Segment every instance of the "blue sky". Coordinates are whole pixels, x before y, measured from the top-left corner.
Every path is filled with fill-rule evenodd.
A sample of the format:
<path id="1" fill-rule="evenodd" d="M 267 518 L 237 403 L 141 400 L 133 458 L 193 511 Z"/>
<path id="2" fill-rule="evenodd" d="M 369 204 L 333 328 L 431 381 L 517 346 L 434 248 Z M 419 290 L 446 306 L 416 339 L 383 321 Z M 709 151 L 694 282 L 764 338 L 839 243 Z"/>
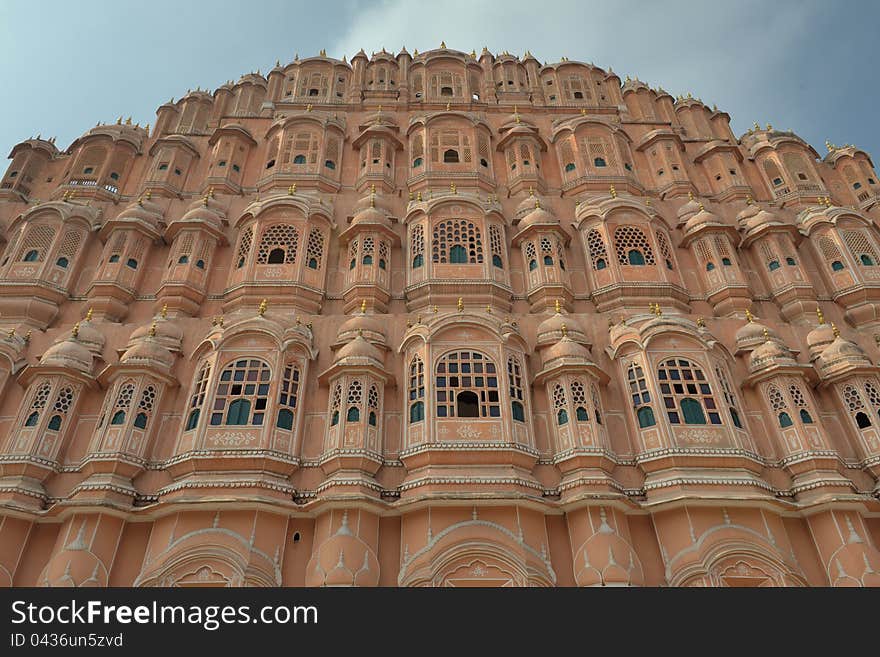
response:
<path id="1" fill-rule="evenodd" d="M 875 109 L 880 93 L 880 56 L 877 41 L 880 1 L 736 0 L 724 3 L 675 0 L 557 0 L 551 4 L 519 0 L 412 0 L 303 2 L 299 0 L 200 1 L 0 0 L 0 61 L 4 61 L 4 101 L 0 105 L 0 148 L 4 157 L 14 144 L 32 135 L 55 136 L 61 149 L 98 121 L 111 122 L 119 115 L 154 124 L 157 106 L 198 86 L 211 89 L 256 68 L 266 72 L 277 61 L 315 54 L 323 47 L 333 56 L 352 55 L 362 46 L 365 51 L 434 48 L 444 39 L 451 49 L 531 52 L 542 61 L 557 61 L 562 56 L 591 62 L 663 87 L 674 95 L 690 93 L 729 112 L 738 136 L 756 121 L 794 130 L 824 154 L 824 140 L 858 145 L 874 155 L 880 155 Z M 554 10 L 549 16 L 536 13 L 535 5 Z"/>

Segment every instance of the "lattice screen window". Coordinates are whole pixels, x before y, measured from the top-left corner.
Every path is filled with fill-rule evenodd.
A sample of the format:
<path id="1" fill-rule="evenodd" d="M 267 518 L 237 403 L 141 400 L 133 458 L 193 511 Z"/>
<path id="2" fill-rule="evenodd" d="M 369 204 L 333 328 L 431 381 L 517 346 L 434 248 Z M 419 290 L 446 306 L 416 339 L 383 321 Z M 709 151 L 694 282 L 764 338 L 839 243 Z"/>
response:
<path id="1" fill-rule="evenodd" d="M 86 176 L 97 177 L 100 168 L 107 154 L 107 149 L 99 146 L 92 146 L 85 149 L 80 160 L 80 165 L 77 171 L 72 172 L 72 177 Z"/>
<path id="2" fill-rule="evenodd" d="M 620 226 L 615 230 L 614 237 L 615 247 L 620 265 L 654 265 L 655 261 L 653 252 L 644 233 L 641 229 L 634 226 Z"/>
<path id="3" fill-rule="evenodd" d="M 513 420 L 525 423 L 524 393 L 523 390 L 523 373 L 521 364 L 518 358 L 514 356 L 509 356 L 507 363 L 510 399 Z"/>
<path id="4" fill-rule="evenodd" d="M 290 162 L 294 165 L 308 165 L 312 168 L 317 163 L 319 140 L 317 133 L 303 131 L 295 134 L 287 141 L 286 150 L 289 149 L 289 155 L 286 151 L 283 158 L 285 162 Z"/>
<path id="5" fill-rule="evenodd" d="M 795 407 L 799 409 L 799 415 L 803 424 L 813 424 L 813 419 L 809 411 L 809 405 L 805 396 L 801 388 L 796 384 L 793 383 L 789 385 L 788 392 Z"/>
<path id="6" fill-rule="evenodd" d="M 713 254 L 708 239 L 702 239 L 697 241 L 694 245 L 697 258 L 701 265 L 704 265 L 707 271 L 712 271 L 715 267 L 713 260 Z"/>
<path id="7" fill-rule="evenodd" d="M 211 412 L 210 422 L 211 426 L 228 425 L 249 425 L 259 426 L 264 423 L 271 377 L 271 372 L 268 364 L 258 359 L 241 359 L 230 363 L 221 371 Z"/>
<path id="8" fill-rule="evenodd" d="M 299 233 L 295 226 L 288 224 L 277 224 L 265 229 L 258 249 L 257 264 L 293 264 L 296 260 L 299 237 Z"/>
<path id="9" fill-rule="evenodd" d="M 310 231 L 307 246 L 307 259 L 306 266 L 312 269 L 320 270 L 322 261 L 325 241 L 324 235 L 319 228 L 313 227 Z"/>
<path id="10" fill-rule="evenodd" d="M 335 387 L 330 401 L 331 417 L 330 425 L 334 426 L 338 425 L 341 405 L 342 391 L 341 383 L 337 383 Z"/>
<path id="11" fill-rule="evenodd" d="M 486 356 L 478 352 L 466 351 L 448 353 L 438 362 L 435 380 L 437 412 L 437 417 L 472 417 L 477 418 L 500 417 L 500 408 L 496 365 Z"/>
<path id="12" fill-rule="evenodd" d="M 674 270 L 674 262 L 671 249 L 668 241 L 663 231 L 661 230 L 656 230 L 656 235 L 658 246 L 661 256 L 664 260 L 667 269 Z"/>
<path id="13" fill-rule="evenodd" d="M 133 424 L 134 428 L 146 429 L 147 423 L 152 414 L 156 399 L 157 393 L 156 389 L 153 385 L 147 385 L 144 389 L 139 400 L 137 412 Z"/>
<path id="14" fill-rule="evenodd" d="M 358 380 L 354 380 L 349 383 L 347 398 L 347 407 L 346 420 L 349 422 L 360 422 L 360 408 L 363 398 L 363 383 Z"/>
<path id="15" fill-rule="evenodd" d="M 52 409 L 52 414 L 46 426 L 47 430 L 56 431 L 60 430 L 63 422 L 74 401 L 74 389 L 68 386 L 61 389 L 56 396 Z"/>
<path id="16" fill-rule="evenodd" d="M 570 75 L 561 79 L 563 94 L 566 100 L 570 102 L 593 101 L 593 94 L 589 84 L 582 76 L 574 75 Z"/>
<path id="17" fill-rule="evenodd" d="M 615 168 L 617 165 L 615 152 L 613 147 L 609 141 L 602 137 L 588 137 L 583 141 L 584 152 L 587 156 L 587 162 L 595 168 L 601 168 L 606 167 Z"/>
<path id="18" fill-rule="evenodd" d="M 284 369 L 280 388 L 278 401 L 279 407 L 276 419 L 276 427 L 286 430 L 292 430 L 293 426 L 294 415 L 298 400 L 300 381 L 300 370 L 296 363 L 287 363 Z"/>
<path id="19" fill-rule="evenodd" d="M 423 159 L 424 155 L 424 142 L 422 134 L 416 134 L 412 140 L 411 151 L 411 159 L 412 167 L 415 168 L 422 165 L 424 161 Z"/>
<path id="20" fill-rule="evenodd" d="M 194 242 L 194 235 L 190 232 L 185 232 L 175 241 L 176 251 L 176 260 L 174 257 L 169 263 L 169 267 L 176 263 L 177 264 L 188 264 L 190 259 Z"/>
<path id="21" fill-rule="evenodd" d="M 601 398 L 598 389 L 595 384 L 591 384 L 591 396 L 594 410 L 595 418 L 598 424 L 602 424 L 602 413 Z"/>
<path id="22" fill-rule="evenodd" d="M 197 377 L 194 382 L 193 391 L 190 397 L 189 411 L 185 431 L 189 431 L 193 429 L 198 425 L 201 409 L 204 404 L 207 386 L 210 375 L 210 365 L 206 364 L 202 366 Z"/>
<path id="23" fill-rule="evenodd" d="M 773 187 L 778 187 L 784 185 L 784 179 L 777 163 L 771 159 L 767 159 L 764 163 L 764 169 L 768 179 Z"/>
<path id="24" fill-rule="evenodd" d="M 853 184 L 858 182 L 858 176 L 853 166 L 851 165 L 847 165 L 842 168 L 842 172 L 847 182 L 852 186 Z M 854 188 L 858 189 L 857 187 Z"/>
<path id="25" fill-rule="evenodd" d="M 569 420 L 567 402 L 565 391 L 561 384 L 555 384 L 552 395 L 553 407 L 555 414 L 557 426 L 563 426 L 567 424 Z"/>
<path id="26" fill-rule="evenodd" d="M 727 404 L 730 415 L 734 425 L 738 428 L 742 428 L 742 425 L 738 409 L 738 404 L 736 396 L 721 365 L 716 365 L 715 372 L 720 384 L 725 402 Z"/>
<path id="27" fill-rule="evenodd" d="M 723 424 L 709 383 L 700 367 L 684 359 L 670 359 L 663 362 L 658 369 L 658 380 L 668 418 L 671 424 L 706 424 L 707 414 L 709 423 L 716 425 Z"/>
<path id="28" fill-rule="evenodd" d="M 420 99 L 423 95 L 423 79 L 421 73 L 417 73 L 413 75 L 412 82 L 412 86 L 415 98 Z"/>
<path id="29" fill-rule="evenodd" d="M 327 138 L 325 153 L 325 160 L 324 165 L 326 169 L 332 170 L 336 170 L 339 160 L 339 140 L 334 137 Z"/>
<path id="30" fill-rule="evenodd" d="M 200 269 L 205 269 L 210 256 L 211 243 L 209 239 L 205 239 L 202 243 L 199 252 L 199 256 L 196 262 L 196 267 Z"/>
<path id="31" fill-rule="evenodd" d="M 859 163 L 863 173 L 868 180 L 868 184 L 872 185 L 876 184 L 876 176 L 873 170 L 869 164 L 866 161 L 862 160 Z"/>
<path id="32" fill-rule="evenodd" d="M 795 179 L 800 180 L 810 180 L 814 177 L 804 157 L 798 153 L 785 153 L 781 156 L 787 170 L 792 173 Z"/>
<path id="33" fill-rule="evenodd" d="M 55 234 L 55 227 L 48 225 L 37 225 L 26 232 L 19 249 L 17 260 L 33 262 L 40 262 L 44 260 L 48 252 Z"/>
<path id="34" fill-rule="evenodd" d="M 182 133 L 189 133 L 193 128 L 195 121 L 198 108 L 196 102 L 187 102 L 184 107 L 181 117 L 178 123 L 177 132 Z"/>
<path id="35" fill-rule="evenodd" d="M 323 98 L 327 97 L 329 89 L 329 83 L 327 75 L 319 72 L 305 73 L 300 74 L 299 96 L 304 97 L 319 97 Z"/>
<path id="36" fill-rule="evenodd" d="M 589 422 L 590 418 L 587 402 L 584 384 L 578 380 L 574 380 L 570 386 L 570 391 L 572 400 L 572 404 L 575 409 L 575 417 L 578 422 Z"/>
<path id="37" fill-rule="evenodd" d="M 775 386 L 771 386 L 768 391 L 768 396 L 769 402 L 773 411 L 788 410 L 788 405 L 783 396 L 781 391 Z"/>
<path id="38" fill-rule="evenodd" d="M 133 396 L 135 391 L 135 385 L 131 382 L 127 382 L 120 387 L 116 399 L 110 422 L 111 425 L 121 425 L 125 423 L 127 412 L 131 405 Z"/>
<path id="39" fill-rule="evenodd" d="M 492 261 L 494 266 L 501 268 L 503 268 L 503 256 L 505 251 L 501 234 L 501 230 L 497 225 L 493 224 L 489 226 L 490 244 L 492 255 Z"/>
<path id="40" fill-rule="evenodd" d="M 236 257 L 236 267 L 239 268 L 243 267 L 246 261 L 252 246 L 253 226 L 249 226 L 243 230 L 240 237 Z"/>
<path id="41" fill-rule="evenodd" d="M 587 233 L 587 243 L 592 266 L 594 270 L 598 270 L 606 268 L 608 263 L 605 243 L 600 232 L 596 229 L 590 229 Z"/>
<path id="42" fill-rule="evenodd" d="M 379 252 L 379 268 L 385 270 L 388 266 L 389 250 L 389 246 L 388 242 L 384 240 L 380 240 L 379 243 L 378 254 Z"/>
<path id="43" fill-rule="evenodd" d="M 24 426 L 34 426 L 38 425 L 40 412 L 44 409 L 48 401 L 49 396 L 51 392 L 51 384 L 48 382 L 43 382 L 34 393 L 29 410 L 30 411 L 24 422 Z"/>
<path id="44" fill-rule="evenodd" d="M 450 97 L 461 98 L 463 95 L 463 80 L 460 74 L 447 71 L 444 71 L 431 76 L 430 85 L 432 96 L 441 98 Z"/>
<path id="45" fill-rule="evenodd" d="M 412 423 L 424 420 L 424 403 L 425 391 L 424 364 L 419 356 L 414 356 L 410 364 L 408 386 L 408 391 L 410 422 Z"/>
<path id="46" fill-rule="evenodd" d="M 484 134 L 480 133 L 478 136 L 478 156 L 479 162 L 482 167 L 489 168 L 491 160 L 490 156 L 488 139 Z"/>
<path id="47" fill-rule="evenodd" d="M 79 252 L 83 239 L 83 233 L 78 230 L 68 230 L 64 232 L 58 251 L 55 264 L 66 269 Z"/>
<path id="48" fill-rule="evenodd" d="M 563 169 L 564 174 L 575 173 L 577 172 L 577 166 L 574 154 L 574 149 L 572 143 L 573 138 L 565 138 L 560 143 L 560 159 Z"/>
<path id="49" fill-rule="evenodd" d="M 842 257 L 837 244 L 829 235 L 823 235 L 818 240 L 818 244 L 819 250 L 822 256 L 827 262 L 834 263 L 841 263 L 840 267 L 842 270 Z"/>
<path id="50" fill-rule="evenodd" d="M 455 129 L 434 130 L 431 134 L 431 160 L 435 163 L 472 163 L 472 158 L 470 140 L 469 136 Z"/>
<path id="51" fill-rule="evenodd" d="M 369 389 L 367 398 L 368 416 L 368 424 L 371 426 L 377 426 L 379 406 L 379 393 L 377 388 L 375 385 L 371 385 Z"/>
<path id="52" fill-rule="evenodd" d="M 858 390 L 853 385 L 846 385 L 843 391 L 844 399 L 848 410 L 852 413 L 864 409 L 865 407 Z"/>
<path id="53" fill-rule="evenodd" d="M 534 271 L 537 267 L 537 258 L 535 244 L 532 242 L 525 242 L 524 247 L 526 258 L 527 264 L 529 271 Z"/>
<path id="54" fill-rule="evenodd" d="M 763 240 L 760 245 L 760 253 L 769 270 L 773 271 L 779 268 L 779 258 L 773 245 L 767 240 Z"/>
<path id="55" fill-rule="evenodd" d="M 728 266 L 732 264 L 730 257 L 731 253 L 731 249 L 729 247 L 729 243 L 727 238 L 722 236 L 715 236 L 714 242 L 717 253 L 722 257 L 722 265 Z"/>
<path id="56" fill-rule="evenodd" d="M 483 251 L 480 230 L 475 224 L 464 219 L 456 219 L 440 222 L 435 225 L 433 233 L 432 252 L 432 259 L 434 263 L 474 264 L 483 263 Z"/>
<path id="57" fill-rule="evenodd" d="M 412 230 L 411 237 L 412 268 L 417 268 L 422 266 L 424 262 L 424 227 L 421 225 L 415 225 Z"/>
<path id="58" fill-rule="evenodd" d="M 864 230 L 844 230 L 842 233 L 844 240 L 854 259 L 862 265 L 871 266 L 878 264 L 878 260 L 876 251 L 872 242 Z"/>
<path id="59" fill-rule="evenodd" d="M 627 373 L 627 378 L 632 402 L 640 428 L 644 428 L 656 425 L 656 420 L 651 403 L 651 396 L 647 384 L 647 380 L 641 367 L 638 363 L 634 362 L 630 364 Z"/>
<path id="60" fill-rule="evenodd" d="M 875 412 L 880 412 L 880 392 L 874 382 L 870 381 L 866 381 L 864 385 L 865 394 L 870 405 L 874 408 Z"/>

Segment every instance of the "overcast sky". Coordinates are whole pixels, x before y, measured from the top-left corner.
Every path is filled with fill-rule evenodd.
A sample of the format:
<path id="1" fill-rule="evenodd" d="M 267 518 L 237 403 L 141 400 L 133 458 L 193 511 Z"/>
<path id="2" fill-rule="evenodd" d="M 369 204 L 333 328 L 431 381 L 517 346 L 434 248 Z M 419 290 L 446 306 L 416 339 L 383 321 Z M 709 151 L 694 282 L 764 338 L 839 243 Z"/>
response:
<path id="1" fill-rule="evenodd" d="M 0 108 L 0 148 L 4 157 L 14 144 L 33 135 L 56 136 L 60 149 L 99 121 L 110 122 L 120 115 L 153 124 L 157 106 L 198 86 L 211 89 L 256 68 L 266 73 L 278 59 L 287 63 L 296 53 L 307 57 L 326 47 L 329 56 L 352 56 L 361 46 L 365 51 L 437 48 L 443 39 L 451 49 L 531 52 L 543 62 L 567 57 L 612 67 L 621 77 L 628 74 L 676 95 L 690 93 L 729 112 L 738 136 L 756 121 L 796 131 L 823 154 L 825 139 L 857 145 L 874 154 L 880 153 L 875 109 L 880 95 L 879 2 L 875 0 L 737 0 L 718 2 L 671 0 L 561 0 L 539 3 L 529 0 L 341 0 L 248 0 L 153 0 L 137 3 L 127 0 L 0 0 L 0 54 L 4 75 Z"/>

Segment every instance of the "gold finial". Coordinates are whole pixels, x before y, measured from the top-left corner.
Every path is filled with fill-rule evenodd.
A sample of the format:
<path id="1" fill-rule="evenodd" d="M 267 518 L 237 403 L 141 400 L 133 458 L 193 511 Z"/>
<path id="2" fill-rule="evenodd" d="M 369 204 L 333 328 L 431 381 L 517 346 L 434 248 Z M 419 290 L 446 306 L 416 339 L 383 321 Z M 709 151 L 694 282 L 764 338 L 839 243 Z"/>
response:
<path id="1" fill-rule="evenodd" d="M 829 153 L 833 151 L 834 150 L 834 146 L 833 145 L 830 141 L 826 139 L 825 144 L 826 147 Z"/>
<path id="2" fill-rule="evenodd" d="M 411 203 L 414 199 L 414 193 L 413 191 L 409 191 L 409 200 Z"/>
<path id="3" fill-rule="evenodd" d="M 450 190 L 453 195 L 457 194 L 457 190 L 456 186 L 454 182 L 451 182 L 450 186 Z"/>
<path id="4" fill-rule="evenodd" d="M 31 330 L 28 330 L 24 337 L 24 340 L 27 344 L 30 340 L 31 336 Z"/>
<path id="5" fill-rule="evenodd" d="M 295 187 L 292 185 L 288 187 L 288 195 L 292 196 L 293 195 L 295 194 Z"/>
<path id="6" fill-rule="evenodd" d="M 580 113 L 582 115 L 586 115 L 587 111 L 586 112 L 586 108 L 581 108 Z"/>
<path id="7" fill-rule="evenodd" d="M 7 336 L 11 338 L 15 336 L 15 329 L 14 327 L 10 329 Z"/>
<path id="8" fill-rule="evenodd" d="M 441 41 L 441 43 L 440 48 L 445 49 L 446 49 L 446 46 L 445 41 Z"/>
<path id="9" fill-rule="evenodd" d="M 151 337 L 155 337 L 156 333 L 156 323 L 157 322 L 153 321 L 149 330 L 149 336 Z"/>
<path id="10" fill-rule="evenodd" d="M 306 110 L 307 112 L 311 112 L 312 110 L 312 104 L 310 103 L 308 104 L 307 105 Z"/>
<path id="11" fill-rule="evenodd" d="M 162 307 L 160 312 L 161 318 L 166 319 L 167 318 L 167 314 L 168 306 L 166 302 Z"/>
<path id="12" fill-rule="evenodd" d="M 831 325 L 833 333 L 835 337 L 835 338 L 840 337 L 840 332 L 835 323 L 832 322 Z"/>
<path id="13" fill-rule="evenodd" d="M 152 192 L 149 190 L 147 190 L 144 196 L 147 201 L 151 200 Z M 212 187 L 210 188 L 209 189 L 209 195 L 212 199 L 214 196 L 213 191 L 213 187 Z"/>
<path id="14" fill-rule="evenodd" d="M 610 187 L 610 194 L 612 198 L 616 198 L 617 197 L 617 193 L 615 188 L 613 184 Z"/>
<path id="15" fill-rule="evenodd" d="M 463 312 L 464 306 L 462 297 L 459 297 L 457 301 L 457 308 L 459 312 Z"/>
<path id="16" fill-rule="evenodd" d="M 363 329 L 361 328 L 359 328 L 357 334 L 359 338 L 362 338 L 363 336 Z"/>
<path id="17" fill-rule="evenodd" d="M 554 305 L 556 314 L 560 314 L 561 312 L 561 303 L 559 299 L 557 298 Z"/>
<path id="18" fill-rule="evenodd" d="M 451 103 L 449 102 L 447 102 L 446 106 L 446 110 L 447 112 L 450 111 Z"/>
<path id="19" fill-rule="evenodd" d="M 689 201 L 693 201 L 694 200 L 694 196 L 692 191 L 689 191 L 688 194 Z"/>
<path id="20" fill-rule="evenodd" d="M 705 319 L 702 317 L 698 317 L 696 321 L 698 327 L 705 327 Z"/>
<path id="21" fill-rule="evenodd" d="M 87 313 L 84 320 L 89 321 L 92 319 L 93 313 L 93 308 L 90 307 L 87 312 Z"/>
<path id="22" fill-rule="evenodd" d="M 261 300 L 258 310 L 259 316 L 264 316 L 268 306 L 268 302 L 265 298 Z"/>
<path id="23" fill-rule="evenodd" d="M 203 205 L 204 207 L 208 207 L 209 201 L 209 199 L 207 195 L 203 197 L 202 202 L 203 200 Z"/>
<path id="24" fill-rule="evenodd" d="M 371 208 L 375 208 L 375 192 L 373 191 L 370 196 L 370 206 Z"/>
<path id="25" fill-rule="evenodd" d="M 759 126 L 758 122 L 754 122 L 754 123 L 753 127 L 755 131 L 756 131 L 760 130 L 760 126 Z"/>
<path id="26" fill-rule="evenodd" d="M 366 299 L 363 299 L 361 303 L 361 308 L 360 306 L 361 312 L 362 314 L 366 314 L 367 304 L 367 303 Z"/>
<path id="27" fill-rule="evenodd" d="M 534 196 L 534 188 L 531 186 L 529 186 L 529 196 L 532 197 Z"/>
<path id="28" fill-rule="evenodd" d="M 657 317 L 661 317 L 662 315 L 662 311 L 660 306 L 658 302 L 654 304 L 655 309 L 655 313 Z"/>
<path id="29" fill-rule="evenodd" d="M 749 323 L 753 323 L 754 317 L 749 308 L 748 310 L 748 307 L 745 311 L 745 315 L 746 319 Z"/>
<path id="30" fill-rule="evenodd" d="M 419 191 L 417 195 L 417 201 L 420 202 L 423 200 L 421 191 Z"/>
<path id="31" fill-rule="evenodd" d="M 561 326 L 562 337 L 567 338 L 568 334 L 568 330 L 566 325 L 564 322 Z"/>
<path id="32" fill-rule="evenodd" d="M 79 333 L 80 325 L 79 321 L 73 326 L 72 331 L 72 336 L 73 338 L 77 338 Z"/>
<path id="33" fill-rule="evenodd" d="M 746 202 L 747 205 L 751 205 L 754 202 L 752 197 L 751 195 L 747 195 Z"/>
<path id="34" fill-rule="evenodd" d="M 321 49 L 320 52 L 320 56 L 324 57 L 328 56 L 326 55 L 326 51 L 325 49 Z"/>
<path id="35" fill-rule="evenodd" d="M 514 113 L 515 123 L 519 124 L 521 122 L 519 117 L 517 105 L 515 105 L 514 108 Z"/>
<path id="36" fill-rule="evenodd" d="M 490 305 L 487 305 L 486 308 L 486 312 L 489 314 L 493 313 Z"/>
<path id="37" fill-rule="evenodd" d="M 439 312 L 439 308 L 437 304 L 433 305 L 433 309 L 432 309 L 434 313 L 438 313 Z"/>
<path id="38" fill-rule="evenodd" d="M 535 201 L 535 209 L 540 209 L 540 201 L 536 196 Z"/>
<path id="39" fill-rule="evenodd" d="M 704 205 L 701 201 L 699 204 L 699 208 L 702 212 L 703 211 L 705 210 Z"/>
<path id="40" fill-rule="evenodd" d="M 767 131 L 771 131 L 772 129 L 772 125 L 769 123 L 766 124 L 766 129 Z"/>
<path id="41" fill-rule="evenodd" d="M 766 342 L 770 340 L 768 328 L 764 327 L 762 331 L 763 336 Z"/>
<path id="42" fill-rule="evenodd" d="M 824 315 L 821 309 L 822 308 L 817 307 L 816 309 L 817 319 L 818 317 L 818 322 L 820 325 L 825 323 L 825 320 Z"/>

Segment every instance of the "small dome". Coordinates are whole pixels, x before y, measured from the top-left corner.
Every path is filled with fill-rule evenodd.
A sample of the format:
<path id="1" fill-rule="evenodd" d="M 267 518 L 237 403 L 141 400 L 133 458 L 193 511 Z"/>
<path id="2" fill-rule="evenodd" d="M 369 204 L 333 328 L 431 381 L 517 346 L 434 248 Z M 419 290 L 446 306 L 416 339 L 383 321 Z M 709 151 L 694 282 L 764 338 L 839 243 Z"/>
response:
<path id="1" fill-rule="evenodd" d="M 351 358 L 358 359 L 368 359 L 383 363 L 383 357 L 378 348 L 368 342 L 362 335 L 358 335 L 356 338 L 344 346 L 338 351 L 336 359 L 337 363 L 342 360 Z"/>
<path id="2" fill-rule="evenodd" d="M 690 232 L 706 225 L 720 225 L 721 223 L 717 215 L 704 209 L 700 203 L 700 208 L 698 212 L 690 217 L 686 222 L 684 228 L 685 232 Z"/>
<path id="3" fill-rule="evenodd" d="M 545 204 L 544 200 L 531 193 L 527 197 L 518 204 L 514 213 L 515 220 L 522 221 L 526 215 L 530 214 L 536 210 L 543 208 Z"/>
<path id="4" fill-rule="evenodd" d="M 545 347 L 556 344 L 565 334 L 574 341 L 587 345 L 590 344 L 586 337 L 581 326 L 573 317 L 557 312 L 539 324 L 537 330 L 537 347 Z"/>
<path id="5" fill-rule="evenodd" d="M 683 224 L 693 215 L 701 211 L 700 203 L 695 200 L 692 193 L 689 193 L 689 200 L 678 210 L 677 215 L 679 219 L 679 224 Z"/>
<path id="6" fill-rule="evenodd" d="M 781 362 L 790 363 L 794 363 L 791 353 L 781 342 L 767 338 L 763 344 L 754 349 L 750 356 L 749 363 L 750 370 L 753 372 Z"/>
<path id="7" fill-rule="evenodd" d="M 385 345 L 385 334 L 382 325 L 382 321 L 375 315 L 369 315 L 364 312 L 360 312 L 353 315 L 340 326 L 337 333 L 337 343 L 347 343 L 354 339 L 360 335 L 369 342 L 376 344 Z"/>
<path id="8" fill-rule="evenodd" d="M 156 339 L 148 335 L 147 337 L 138 341 L 121 356 L 120 362 L 127 364 L 138 364 L 153 367 L 157 367 L 164 370 L 170 370 L 174 362 L 174 357 L 172 353 Z"/>
<path id="9" fill-rule="evenodd" d="M 745 208 L 737 214 L 737 221 L 743 226 L 747 221 L 749 219 L 757 214 L 761 209 L 757 206 L 749 202 Z"/>
<path id="10" fill-rule="evenodd" d="M 806 339 L 810 353 L 811 360 L 815 360 L 835 339 L 835 332 L 833 327 L 829 324 L 824 322 L 809 332 Z"/>
<path id="11" fill-rule="evenodd" d="M 83 373 L 90 374 L 92 369 L 93 359 L 92 353 L 81 343 L 72 336 L 55 344 L 44 353 L 40 360 L 40 365 L 59 367 L 78 371 Z"/>
<path id="12" fill-rule="evenodd" d="M 748 351 L 754 349 L 769 338 L 774 339 L 778 339 L 778 335 L 761 323 L 750 321 L 735 332 L 735 339 L 738 351 Z"/>
<path id="13" fill-rule="evenodd" d="M 844 361 L 861 364 L 871 364 L 862 348 L 853 342 L 837 335 L 832 343 L 826 348 L 822 352 L 818 359 L 819 366 L 823 369 Z"/>
<path id="14" fill-rule="evenodd" d="M 102 351 L 105 341 L 103 334 L 99 331 L 95 324 L 90 318 L 90 314 L 87 314 L 87 317 L 80 322 L 77 336 L 77 340 L 85 346 L 95 355 L 100 355 Z"/>
<path id="15" fill-rule="evenodd" d="M 757 211 L 752 214 L 744 214 L 745 210 L 738 215 L 741 230 L 742 229 L 749 233 L 767 224 L 779 223 L 779 219 L 773 214 L 761 208 L 757 208 Z"/>
<path id="16" fill-rule="evenodd" d="M 159 343 L 169 350 L 176 351 L 180 350 L 184 335 L 183 329 L 177 325 L 177 323 L 164 317 L 160 314 L 155 320 L 155 341 Z M 148 337 L 152 329 L 152 325 L 146 325 L 138 328 L 133 331 L 129 339 L 129 346 L 133 345 L 134 342 Z"/>
<path id="17" fill-rule="evenodd" d="M 154 227 L 159 223 L 163 214 L 162 206 L 151 200 L 152 194 L 147 192 L 124 209 L 116 218 L 116 220 L 130 219 L 140 220 Z"/>
<path id="18" fill-rule="evenodd" d="M 582 345 L 575 342 L 565 335 L 561 340 L 544 352 L 543 357 L 545 366 L 555 361 L 562 359 L 570 360 L 587 361 L 591 361 L 591 356 L 588 350 Z"/>
<path id="19" fill-rule="evenodd" d="M 362 211 L 372 209 L 378 210 L 382 214 L 387 216 L 392 214 L 391 203 L 384 194 L 376 193 L 371 187 L 371 191 L 357 201 L 352 209 L 352 213 L 355 217 Z"/>
<path id="20" fill-rule="evenodd" d="M 385 214 L 374 207 L 367 207 L 366 209 L 360 210 L 353 216 L 352 225 L 366 225 L 364 224 L 378 225 L 390 227 L 391 222 Z"/>
<path id="21" fill-rule="evenodd" d="M 539 206 L 536 201 L 535 207 L 521 219 L 518 228 L 521 230 L 532 225 L 548 225 L 546 224 L 557 225 L 560 223 L 556 217 L 542 207 Z"/>

